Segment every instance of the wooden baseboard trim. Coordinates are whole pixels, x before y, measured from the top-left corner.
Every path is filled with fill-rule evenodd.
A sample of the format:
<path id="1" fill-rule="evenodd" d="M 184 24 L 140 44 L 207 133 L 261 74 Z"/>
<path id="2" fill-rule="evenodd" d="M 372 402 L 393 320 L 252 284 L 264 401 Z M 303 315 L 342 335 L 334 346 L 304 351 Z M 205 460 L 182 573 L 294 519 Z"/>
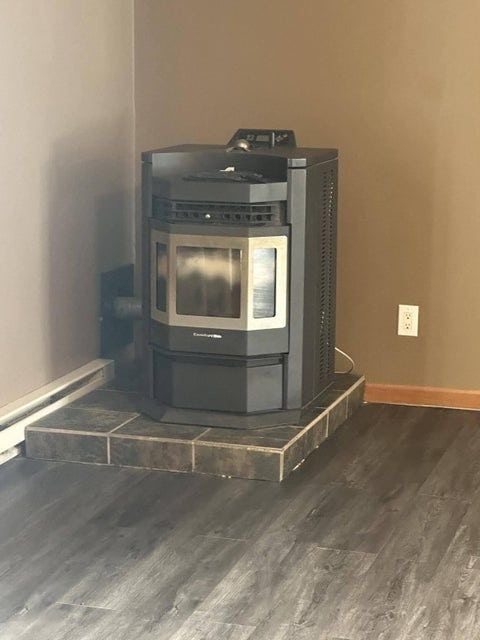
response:
<path id="1" fill-rule="evenodd" d="M 480 390 L 466 390 L 445 388 L 412 386 L 381 384 L 373 384 L 371 383 L 366 385 L 365 394 L 365 401 L 372 403 L 401 404 L 411 405 L 469 409 L 480 409 Z"/>

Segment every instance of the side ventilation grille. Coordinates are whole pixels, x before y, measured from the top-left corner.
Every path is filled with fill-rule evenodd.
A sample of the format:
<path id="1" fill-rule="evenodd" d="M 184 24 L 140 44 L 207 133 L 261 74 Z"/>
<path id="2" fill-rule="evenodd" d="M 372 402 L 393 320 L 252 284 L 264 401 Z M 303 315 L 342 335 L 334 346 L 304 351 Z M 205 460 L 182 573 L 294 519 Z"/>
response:
<path id="1" fill-rule="evenodd" d="M 337 186 L 336 171 L 332 168 L 325 171 L 322 177 L 322 193 L 321 228 L 320 232 L 321 244 L 319 248 L 320 270 L 320 279 L 318 291 L 320 298 L 319 310 L 320 314 L 318 332 L 318 346 L 319 350 L 318 361 L 320 368 L 320 377 L 326 376 L 334 370 L 335 344 L 335 309 L 336 257 L 335 253 L 337 226 L 336 221 L 337 199 Z"/>

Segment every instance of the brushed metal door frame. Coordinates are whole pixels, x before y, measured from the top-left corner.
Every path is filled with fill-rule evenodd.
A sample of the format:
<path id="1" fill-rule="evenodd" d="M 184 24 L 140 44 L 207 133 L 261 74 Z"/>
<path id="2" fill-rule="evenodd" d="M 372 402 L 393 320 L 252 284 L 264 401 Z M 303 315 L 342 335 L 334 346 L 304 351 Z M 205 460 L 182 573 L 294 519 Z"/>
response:
<path id="1" fill-rule="evenodd" d="M 152 228 L 150 239 L 150 268 L 151 317 L 159 322 L 172 326 L 183 326 L 196 328 L 242 330 L 246 331 L 285 327 L 287 315 L 288 257 L 288 239 L 286 235 L 253 237 L 194 235 L 167 233 Z M 183 315 L 176 312 L 177 268 L 177 248 L 182 246 L 204 248 L 233 249 L 240 250 L 240 318 L 229 318 L 214 316 Z M 253 283 L 254 273 L 254 251 L 258 248 L 274 248 L 276 253 L 275 296 L 275 315 L 267 318 L 254 318 L 253 313 L 254 291 Z M 162 311 L 157 308 L 157 243 L 167 245 L 167 284 L 166 311 Z"/>

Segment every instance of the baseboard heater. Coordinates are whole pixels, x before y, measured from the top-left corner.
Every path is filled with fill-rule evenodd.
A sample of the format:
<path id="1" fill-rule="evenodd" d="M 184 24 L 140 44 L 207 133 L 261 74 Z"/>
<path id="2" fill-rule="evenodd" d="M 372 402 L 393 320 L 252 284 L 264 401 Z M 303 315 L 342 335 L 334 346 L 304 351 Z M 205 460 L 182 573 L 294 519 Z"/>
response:
<path id="1" fill-rule="evenodd" d="M 96 359 L 11 403 L 0 408 L 0 464 L 21 452 L 19 445 L 25 440 L 25 427 L 43 417 L 83 396 L 106 383 L 114 377 L 114 360 Z"/>

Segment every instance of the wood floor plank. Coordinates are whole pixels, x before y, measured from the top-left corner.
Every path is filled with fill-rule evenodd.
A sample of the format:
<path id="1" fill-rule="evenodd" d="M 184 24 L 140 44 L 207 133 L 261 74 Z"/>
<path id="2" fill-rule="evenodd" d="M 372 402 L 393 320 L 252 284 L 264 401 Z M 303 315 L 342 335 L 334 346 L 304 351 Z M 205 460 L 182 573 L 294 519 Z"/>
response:
<path id="1" fill-rule="evenodd" d="M 76 465 L 67 465 L 74 475 L 89 469 L 92 475 L 78 486 L 72 481 L 70 488 L 76 487 L 77 495 L 73 500 L 70 490 L 64 490 L 64 500 L 58 499 L 57 494 L 42 518 L 33 519 L 34 527 L 26 527 L 21 537 L 10 538 L 11 553 L 0 556 L 3 566 L 0 584 L 0 620 L 7 620 L 25 609 L 39 608 L 52 604 L 77 584 L 86 572 L 96 579 L 104 567 L 103 584 L 111 581 L 115 566 L 122 566 L 125 561 L 155 546 L 156 540 L 162 529 L 162 510 L 152 516 L 152 509 L 159 506 L 158 499 L 163 500 L 163 492 L 170 494 L 171 501 L 179 504 L 178 496 L 172 489 L 172 485 L 178 484 L 178 476 L 166 474 L 160 484 L 150 473 L 123 470 L 120 474 L 114 469 L 107 470 Z M 157 522 L 156 535 L 149 540 L 139 536 L 138 524 L 150 514 Z M 110 522 L 121 540 L 129 530 L 127 545 L 120 548 L 118 555 L 101 552 L 108 549 L 113 541 L 111 531 L 105 525 Z M 155 489 L 157 501 L 153 499 L 152 491 L 146 491 L 146 484 Z M 99 473 L 103 473 L 103 482 L 99 483 Z M 134 536 L 138 541 L 132 543 Z M 94 553 L 100 549 L 99 556 Z"/>
<path id="2" fill-rule="evenodd" d="M 4 640 L 158 640 L 166 636 L 162 636 L 157 622 L 133 616 L 120 612 L 56 603 L 42 609 L 41 613 L 35 612 L 34 615 L 25 614 L 22 621 L 14 620 L 0 626 L 0 637 Z"/>
<path id="3" fill-rule="evenodd" d="M 450 429 L 451 412 L 411 407 L 387 407 L 378 405 L 364 408 L 353 421 L 354 439 L 349 443 L 345 441 L 349 425 L 339 430 L 332 439 L 335 446 L 325 464 L 315 460 L 309 461 L 290 485 L 287 480 L 286 489 L 294 498 L 283 510 L 278 526 L 297 531 L 297 539 L 329 547 L 375 553 L 379 551 L 388 539 L 419 489 L 456 437 L 462 426 L 454 424 Z M 315 477 L 309 470 L 309 464 L 314 465 Z M 401 429 L 391 428 L 397 423 L 402 425 Z M 335 443 L 337 439 L 342 443 L 342 448 Z"/>
<path id="4" fill-rule="evenodd" d="M 17 522 L 20 529 L 27 518 L 32 511 L 39 507 L 41 502 L 45 500 L 50 500 L 48 488 L 48 484 L 53 478 L 52 470 L 56 469 L 58 473 L 63 465 L 63 463 L 36 461 L 31 466 L 29 460 L 18 458 L 10 461 L 0 468 L 0 527 L 4 527 L 0 534 L 0 541 L 10 534 L 6 531 L 13 531 L 15 526 L 14 521 L 15 514 L 18 514 Z M 50 486 L 55 487 L 54 482 Z"/>
<path id="5" fill-rule="evenodd" d="M 423 483 L 438 462 L 454 441 L 462 426 L 451 418 L 458 412 L 442 409 L 432 409 L 413 407 L 391 406 L 388 410 L 377 429 L 373 429 L 368 442 L 375 440 L 375 446 L 369 446 L 367 451 L 362 446 L 360 456 L 348 465 L 338 479 L 352 486 L 385 495 L 394 493 L 401 485 Z M 390 436 L 385 430 L 392 430 L 392 426 L 396 433 Z M 401 429 L 396 429 L 394 425 L 401 425 Z"/>
<path id="6" fill-rule="evenodd" d="M 43 598 L 50 602 L 55 600 L 65 583 L 75 579 L 64 563 L 71 558 L 71 547 L 81 542 L 75 532 L 116 496 L 123 496 L 126 490 L 138 480 L 128 469 L 119 473 L 107 468 L 59 464 L 48 468 L 48 472 L 23 500 L 9 510 L 0 523 L 0 620 L 3 620 Z"/>
<path id="7" fill-rule="evenodd" d="M 216 511 L 210 510 L 210 517 L 198 525 L 197 532 L 202 535 L 215 536 L 246 540 L 258 537 L 268 527 L 272 520 L 281 515 L 285 506 L 292 498 L 281 484 L 258 481 L 247 481 L 230 479 L 229 481 L 232 485 L 227 497 L 221 498 L 221 503 Z"/>
<path id="8" fill-rule="evenodd" d="M 329 547 L 374 553 L 380 550 L 422 484 L 455 438 L 458 430 L 449 428 L 449 414 L 420 408 L 372 406 L 360 412 L 360 429 L 357 425 L 358 439 L 351 443 L 344 442 L 342 448 L 333 451 L 325 466 L 312 460 L 318 470 L 315 478 L 309 477 L 308 460 L 306 466 L 305 479 L 299 471 L 300 479 L 285 487 L 294 498 L 284 509 L 280 521 L 280 527 L 297 530 L 298 539 Z M 338 438 L 343 441 L 345 431 L 340 428 Z M 402 425 L 402 429 L 391 429 L 397 422 Z M 365 427 L 370 415 L 370 426 Z"/>
<path id="9" fill-rule="evenodd" d="M 255 630 L 253 626 L 219 623 L 211 620 L 209 616 L 197 612 L 191 616 L 188 620 L 171 638 L 171 640 L 249 640 Z"/>
<path id="10" fill-rule="evenodd" d="M 264 630 L 261 625 L 249 638 L 249 640 L 273 640 L 354 640 L 350 638 L 341 638 L 332 636 L 317 627 L 309 627 L 290 623 L 268 630 L 269 636 L 265 635 Z"/>
<path id="11" fill-rule="evenodd" d="M 442 499 L 417 494 L 410 510 L 375 560 L 363 579 L 357 603 L 347 611 L 342 612 L 336 631 L 339 635 L 349 635 L 363 639 L 374 638 L 381 640 L 397 640 L 407 627 L 410 620 L 416 620 L 423 608 L 422 597 L 425 592 L 436 579 L 437 572 L 454 538 L 468 507 L 468 503 L 450 499 Z"/>
<path id="12" fill-rule="evenodd" d="M 290 622 L 301 624 L 306 611 L 311 607 L 320 607 L 326 611 L 331 611 L 330 604 L 337 601 L 343 602 L 347 596 L 349 579 L 356 579 L 368 570 L 375 555 L 320 548 L 318 546 L 295 542 L 295 536 L 274 534 L 269 531 L 258 540 L 238 562 L 199 608 L 202 612 L 208 612 L 213 620 L 233 624 L 254 624 L 267 638 L 272 630 Z M 327 612 L 320 628 L 327 629 Z"/>
<path id="13" fill-rule="evenodd" d="M 16 505 L 20 504 L 31 490 L 34 485 L 42 475 L 46 474 L 51 467 L 55 466 L 56 463 L 46 463 L 43 461 L 38 461 L 28 460 L 21 457 L 17 457 L 12 459 L 0 466 L 1 472 L 0 476 L 1 480 L 1 486 L 0 519 L 3 512 L 12 506 L 13 502 L 16 501 Z"/>
<path id="14" fill-rule="evenodd" d="M 368 405 L 363 407 L 312 455 L 299 470 L 286 481 L 285 485 L 291 492 L 309 490 L 314 482 L 339 482 L 382 495 L 394 494 L 400 487 L 410 483 L 416 484 L 424 482 L 442 456 L 454 440 L 462 427 L 451 417 L 456 411 L 385 405 Z"/>
<path id="15" fill-rule="evenodd" d="M 467 411 L 450 412 L 452 421 L 461 428 L 455 439 L 440 459 L 420 489 L 422 493 L 444 497 L 457 497 L 461 499 L 471 499 L 480 485 L 480 413 Z"/>
<path id="16" fill-rule="evenodd" d="M 169 638 L 189 617 L 216 586 L 244 552 L 245 542 L 218 538 L 199 537 L 186 546 L 170 541 L 158 545 L 154 552 L 145 557 L 140 557 L 135 564 L 129 564 L 129 570 L 110 574 L 103 569 L 100 573 L 95 567 L 86 567 L 77 573 L 79 580 L 71 589 L 62 596 L 62 602 L 81 604 L 127 612 L 133 615 L 156 620 L 159 632 Z"/>
<path id="17" fill-rule="evenodd" d="M 399 638 L 423 640 L 462 640 L 466 638 L 477 640 L 480 636 L 480 555 L 480 493 L 477 491 L 448 548 L 433 580 L 421 594 L 417 614 L 407 619 L 400 630 Z"/>
<path id="18" fill-rule="evenodd" d="M 378 553 L 385 544 L 397 525 L 418 489 L 418 485 L 409 484 L 396 487 L 392 494 L 380 496 L 339 483 L 331 483 L 325 486 L 320 486 L 314 494 L 302 495 L 301 508 L 285 508 L 280 525 L 295 531 L 297 540 L 329 548 L 372 553 Z"/>
<path id="19" fill-rule="evenodd" d="M 83 543 L 73 551 L 67 563 L 73 565 L 76 578 L 75 584 L 60 595 L 62 602 L 133 612 L 162 621 L 163 633 L 172 633 L 195 609 L 243 552 L 244 541 L 219 537 L 197 536 L 195 531 L 206 523 L 238 490 L 237 484 L 212 478 L 172 474 L 151 474 L 100 513 L 77 532 Z"/>
<path id="20" fill-rule="evenodd" d="M 168 487 L 160 482 L 158 474 L 154 474 L 128 493 L 79 530 L 83 543 L 69 559 L 81 566 L 84 556 L 92 560 L 77 572 L 77 582 L 74 589 L 63 594 L 63 601 L 119 609 L 134 607 L 151 615 L 158 611 L 159 593 L 162 589 L 166 599 L 165 612 L 178 608 L 176 589 L 185 593 L 189 572 L 195 575 L 195 580 L 209 584 L 209 572 L 222 570 L 220 561 L 232 564 L 243 546 L 238 543 L 268 524 L 272 517 L 264 502 L 274 504 L 277 513 L 282 505 L 271 500 L 271 492 L 276 485 L 240 481 L 220 480 L 215 478 L 165 474 L 165 478 L 171 483 Z M 196 554 L 215 555 L 209 564 L 200 561 Z M 196 603 L 206 592 L 190 596 Z M 159 574 L 165 584 L 157 586 Z M 123 512 L 120 520 L 117 513 L 121 505 Z M 177 578 L 185 573 L 185 584 Z M 152 598 L 146 596 L 144 592 L 153 593 Z M 204 569 L 203 574 L 196 571 L 199 567 Z M 98 537 L 98 529 L 102 531 L 102 537 Z M 259 512 L 262 503 L 264 514 Z M 184 609 L 191 607 L 188 601 Z M 171 575 L 173 569 L 177 575 Z"/>

